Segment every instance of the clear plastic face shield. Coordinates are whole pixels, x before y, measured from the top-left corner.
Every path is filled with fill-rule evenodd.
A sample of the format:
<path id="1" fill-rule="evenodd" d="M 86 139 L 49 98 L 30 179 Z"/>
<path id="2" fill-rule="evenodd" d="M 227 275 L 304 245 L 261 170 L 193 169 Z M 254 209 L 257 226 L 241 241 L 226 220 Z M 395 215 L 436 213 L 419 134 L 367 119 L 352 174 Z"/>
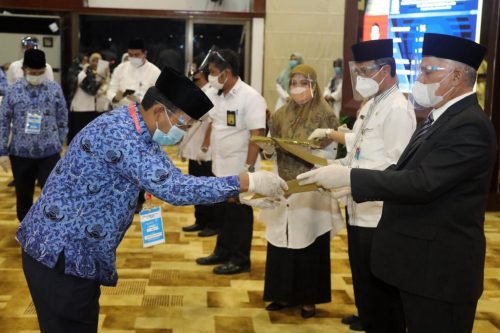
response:
<path id="1" fill-rule="evenodd" d="M 371 97 L 378 92 L 381 81 L 381 77 L 378 77 L 378 75 L 386 64 L 385 63 L 377 64 L 373 61 L 359 62 L 353 61 L 349 61 L 349 70 L 350 72 L 353 96 L 356 101 L 362 101 Z"/>
<path id="2" fill-rule="evenodd" d="M 297 104 L 301 105 L 306 103 L 310 101 L 314 96 L 314 92 L 317 82 L 308 75 L 306 76 L 297 72 L 296 74 L 293 74 L 289 82 L 288 91 L 290 96 Z"/>
<path id="3" fill-rule="evenodd" d="M 438 104 L 442 101 L 444 96 L 451 92 L 452 87 L 444 87 L 444 82 L 454 71 L 445 60 L 433 57 L 426 57 L 422 58 L 414 57 L 411 60 L 410 84 L 412 88 L 408 96 L 409 107 L 413 108 L 416 114 L 417 118 L 425 118 L 430 111 Z"/>
<path id="4" fill-rule="evenodd" d="M 162 101 L 157 101 L 157 103 L 164 107 L 166 114 L 168 118 L 167 120 L 172 126 L 176 126 L 183 130 L 187 130 L 197 122 L 198 120 L 191 118 L 189 115 L 169 101 L 167 99 Z"/>

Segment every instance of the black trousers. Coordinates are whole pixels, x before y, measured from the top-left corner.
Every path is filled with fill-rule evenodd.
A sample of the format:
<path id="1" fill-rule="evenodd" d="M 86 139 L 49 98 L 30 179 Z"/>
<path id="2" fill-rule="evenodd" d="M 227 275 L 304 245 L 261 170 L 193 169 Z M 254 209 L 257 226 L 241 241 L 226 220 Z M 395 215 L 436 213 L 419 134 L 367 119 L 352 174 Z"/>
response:
<path id="1" fill-rule="evenodd" d="M 52 269 L 38 262 L 23 251 L 22 256 L 22 261 L 24 273 L 37 314 L 39 324 L 41 333 L 96 333 L 98 326 L 99 303 L 100 291 L 100 285 L 95 281 L 64 274 L 64 254 L 61 255 L 55 267 Z"/>
<path id="2" fill-rule="evenodd" d="M 351 267 L 355 300 L 361 322 L 367 333 L 405 333 L 405 323 L 402 305 L 398 289 L 385 283 L 374 276 L 371 272 L 371 251 L 373 235 L 376 229 L 348 225 L 348 252 Z"/>
<path id="3" fill-rule="evenodd" d="M 401 297 L 404 309 L 408 333 L 468 333 L 472 332 L 477 302 L 461 303 L 452 303 L 431 299 L 401 291 Z"/>
<path id="4" fill-rule="evenodd" d="M 100 113 L 96 111 L 89 111 L 79 112 L 73 111 L 68 113 L 68 127 L 67 144 L 69 145 L 73 139 L 83 128 L 100 115 Z"/>
<path id="5" fill-rule="evenodd" d="M 194 205 L 196 224 L 200 225 L 202 228 L 217 229 L 220 227 L 220 222 L 216 214 L 217 205 Z M 213 177 L 214 176 L 211 170 L 212 168 L 212 161 L 202 161 L 199 163 L 194 160 L 189 160 L 188 165 L 188 171 L 190 175 L 197 176 Z"/>
<path id="6" fill-rule="evenodd" d="M 20 157 L 11 155 L 10 158 L 15 185 L 16 193 L 16 205 L 17 217 L 21 222 L 32 207 L 36 180 L 38 181 L 42 189 L 48 177 L 60 158 L 60 154 L 55 154 L 47 157 L 37 159 Z"/>
<path id="7" fill-rule="evenodd" d="M 234 203 L 224 203 L 217 206 L 217 213 L 221 218 L 222 224 L 218 236 L 214 253 L 222 257 L 227 259 L 234 264 L 239 265 L 250 265 L 250 254 L 253 231 L 253 210 L 251 206 Z"/>

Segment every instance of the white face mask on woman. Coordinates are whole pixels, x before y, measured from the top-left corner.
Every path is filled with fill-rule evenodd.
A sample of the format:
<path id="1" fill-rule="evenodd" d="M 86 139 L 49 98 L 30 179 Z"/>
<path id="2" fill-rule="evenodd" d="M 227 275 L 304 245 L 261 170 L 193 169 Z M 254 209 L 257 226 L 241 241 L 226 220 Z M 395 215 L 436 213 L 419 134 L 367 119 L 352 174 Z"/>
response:
<path id="1" fill-rule="evenodd" d="M 440 85 L 442 81 L 443 81 L 453 72 L 449 72 L 443 79 L 438 82 L 434 83 L 426 84 L 416 81 L 412 89 L 413 98 L 420 106 L 425 107 L 433 107 L 441 102 L 446 95 L 452 91 L 454 87 L 450 88 L 445 94 L 441 96 L 437 96 L 436 92 Z"/>

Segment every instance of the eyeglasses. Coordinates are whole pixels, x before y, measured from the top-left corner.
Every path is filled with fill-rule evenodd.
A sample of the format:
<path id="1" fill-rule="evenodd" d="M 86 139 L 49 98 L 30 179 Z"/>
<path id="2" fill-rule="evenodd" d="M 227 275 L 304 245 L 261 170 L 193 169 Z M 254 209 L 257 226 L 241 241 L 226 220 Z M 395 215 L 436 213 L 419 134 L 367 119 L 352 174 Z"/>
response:
<path id="1" fill-rule="evenodd" d="M 384 66 L 388 64 L 385 63 L 380 63 L 382 64 L 374 64 L 366 66 L 360 67 L 356 66 L 353 71 L 356 75 L 364 76 L 368 76 L 372 73 L 378 70 Z"/>
<path id="2" fill-rule="evenodd" d="M 432 73 L 437 71 L 448 70 L 448 68 L 436 66 L 428 65 L 424 66 L 420 66 L 420 73 L 427 75 L 432 74 Z"/>
<path id="3" fill-rule="evenodd" d="M 175 124 L 172 124 L 180 128 L 185 129 L 189 129 L 195 122 L 195 120 L 191 118 L 178 108 L 176 107 L 172 104 L 168 106 L 158 101 L 156 102 L 161 105 L 164 109 L 166 113 L 168 118 L 175 118 Z M 175 112 L 182 112 L 181 114 Z"/>

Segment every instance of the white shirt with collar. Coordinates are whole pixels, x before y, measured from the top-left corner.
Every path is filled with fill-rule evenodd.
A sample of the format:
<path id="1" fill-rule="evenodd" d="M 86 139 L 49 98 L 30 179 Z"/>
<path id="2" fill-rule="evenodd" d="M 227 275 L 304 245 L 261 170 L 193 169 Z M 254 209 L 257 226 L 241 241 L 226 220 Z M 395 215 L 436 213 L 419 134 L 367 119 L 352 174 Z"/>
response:
<path id="1" fill-rule="evenodd" d="M 467 97 L 476 93 L 473 91 L 466 93 L 456 97 L 452 99 L 439 108 L 431 110 L 434 121 L 434 122 L 450 107 L 454 104 Z"/>
<path id="2" fill-rule="evenodd" d="M 352 133 L 346 133 L 345 137 L 348 156 L 337 161 L 352 168 L 362 168 L 376 170 L 382 170 L 397 162 L 408 143 L 416 127 L 415 113 L 397 86 L 396 85 L 383 93 L 369 100 L 362 108 L 354 125 Z M 379 201 L 359 203 L 354 202 L 350 196 L 348 200 L 349 225 L 375 228 L 378 224 L 382 211 L 383 202 Z"/>
<path id="3" fill-rule="evenodd" d="M 234 175 L 239 173 L 245 167 L 251 130 L 261 129 L 265 129 L 266 125 L 266 110 L 267 106 L 263 96 L 259 94 L 256 90 L 238 78 L 237 82 L 231 90 L 226 94 L 216 95 L 214 101 L 215 106 L 209 113 L 212 123 L 211 143 L 212 151 L 212 172 L 218 177 Z M 235 120 L 234 126 L 228 124 L 228 114 L 230 118 Z M 257 170 L 259 162 L 257 161 L 255 165 Z"/>
<path id="4" fill-rule="evenodd" d="M 23 64 L 24 59 L 20 59 L 11 63 L 7 72 L 7 81 L 10 86 L 12 84 L 16 81 L 24 77 Z M 47 80 L 51 80 L 52 81 L 54 80 L 53 71 L 52 67 L 47 63 L 46 62 L 46 67 L 44 75 Z"/>
<path id="5" fill-rule="evenodd" d="M 113 100 L 118 90 L 124 92 L 127 90 L 133 90 L 135 95 L 139 98 L 139 103 L 144 96 L 147 90 L 154 85 L 161 72 L 159 68 L 146 60 L 144 64 L 138 67 L 136 67 L 129 61 L 122 63 L 115 68 L 112 74 L 111 81 L 107 93 L 109 100 Z M 131 101 L 125 98 L 124 98 L 122 103 L 129 104 Z"/>
<path id="6" fill-rule="evenodd" d="M 181 157 L 192 160 L 196 160 L 199 152 L 204 140 L 207 129 L 209 125 L 212 121 L 210 117 L 206 117 L 201 121 L 196 123 L 188 130 L 184 136 L 182 141 L 179 146 L 179 153 Z M 217 90 L 213 88 L 207 83 L 201 89 L 207 96 L 212 102 L 215 106 L 215 97 L 217 94 Z M 211 161 L 211 148 L 209 145 L 207 152 L 205 161 Z"/>

